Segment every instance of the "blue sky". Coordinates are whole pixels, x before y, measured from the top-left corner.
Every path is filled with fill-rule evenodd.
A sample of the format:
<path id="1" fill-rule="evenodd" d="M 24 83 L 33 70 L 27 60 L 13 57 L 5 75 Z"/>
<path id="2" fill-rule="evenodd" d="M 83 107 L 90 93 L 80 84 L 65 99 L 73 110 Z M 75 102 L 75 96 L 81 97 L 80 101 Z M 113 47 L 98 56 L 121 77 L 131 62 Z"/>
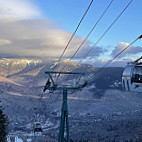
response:
<path id="1" fill-rule="evenodd" d="M 48 57 L 52 55 L 55 58 L 59 57 L 63 50 L 68 40 L 72 33 L 75 29 L 84 12 L 88 6 L 91 0 L 50 0 L 16 0 L 10 1 L 0 0 L 0 10 L 1 8 L 0 17 L 0 23 L 1 29 L 3 26 L 3 35 L 0 36 L 0 47 L 1 53 L 5 55 L 32 56 L 39 56 Z M 142 10 L 141 6 L 142 2 L 141 0 L 134 0 L 125 12 L 104 37 L 99 43 L 89 57 L 89 59 L 84 61 L 96 65 L 102 65 L 114 56 L 114 53 L 118 52 L 135 39 L 142 33 L 142 15 L 141 17 Z M 78 30 L 74 39 L 72 43 L 68 48 L 65 58 L 69 58 L 80 44 L 80 43 L 98 19 L 111 0 L 94 0 L 92 5 L 84 20 Z M 81 55 L 77 55 L 76 60 L 80 59 L 87 51 L 98 39 L 104 32 L 108 27 L 124 8 L 130 0 L 114 0 L 110 8 L 106 14 L 97 26 L 82 49 L 79 53 Z M 117 60 L 117 64 L 122 64 L 127 62 L 125 61 L 133 60 L 141 55 L 142 40 L 135 43 L 124 56 L 122 56 Z M 9 33 L 7 29 L 11 29 L 11 34 Z M 12 36 L 12 31 L 14 36 Z M 11 48 L 12 50 L 8 50 Z"/>
<path id="2" fill-rule="evenodd" d="M 90 1 L 86 0 L 73 0 L 69 1 L 65 0 L 61 0 L 59 3 L 57 0 L 42 0 L 38 1 L 31 1 L 35 4 L 39 6 L 39 7 L 42 11 L 43 15 L 41 15 L 45 18 L 48 18 L 54 20 L 60 24 L 62 29 L 72 32 L 73 32 L 79 21 L 85 10 L 89 4 Z M 141 27 L 142 23 L 142 17 L 141 15 L 142 11 L 141 4 L 142 6 L 142 1 L 140 0 L 134 0 L 130 6 L 112 28 L 100 44 L 105 45 L 111 45 L 115 46 L 117 42 L 123 41 L 124 42 L 130 42 L 140 34 L 142 33 Z M 85 37 L 85 36 L 96 21 L 100 15 L 106 7 L 110 1 L 110 0 L 104 1 L 106 0 L 94 0 L 93 5 L 92 5 L 90 10 L 87 15 L 80 27 L 77 33 L 80 36 Z M 130 0 L 114 0 L 113 4 L 112 5 L 92 35 L 90 39 L 93 43 L 97 37 L 99 37 L 104 31 L 108 26 L 121 11 L 126 5 L 129 1 Z"/>

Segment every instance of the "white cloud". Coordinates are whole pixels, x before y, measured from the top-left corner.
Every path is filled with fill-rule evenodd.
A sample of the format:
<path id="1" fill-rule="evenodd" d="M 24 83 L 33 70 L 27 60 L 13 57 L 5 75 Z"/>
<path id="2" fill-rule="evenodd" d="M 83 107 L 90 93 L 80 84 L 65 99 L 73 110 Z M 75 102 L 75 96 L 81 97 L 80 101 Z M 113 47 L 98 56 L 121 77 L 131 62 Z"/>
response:
<path id="1" fill-rule="evenodd" d="M 0 46 L 7 45 L 11 44 L 11 41 L 3 39 L 0 39 Z"/>
<path id="2" fill-rule="evenodd" d="M 120 58 L 126 58 L 128 56 L 132 55 L 136 55 L 142 53 L 142 47 L 136 46 L 138 47 L 134 46 L 131 46 L 125 50 L 120 56 L 117 57 Z M 114 57 L 115 56 L 125 48 L 129 45 L 129 43 L 119 42 L 113 51 L 112 50 L 111 56 Z"/>
<path id="3" fill-rule="evenodd" d="M 105 67 L 125 67 L 126 66 L 128 62 L 132 62 L 136 60 L 137 58 L 130 57 L 132 58 L 127 58 L 123 59 L 117 58 L 114 60 L 112 61 L 114 62 L 112 62 Z M 91 58 L 93 59 L 84 60 L 83 64 L 84 63 L 88 63 L 97 67 L 101 67 L 107 64 L 111 59 L 103 58 L 105 59 L 101 58 L 103 59 L 95 59 Z"/>
<path id="4" fill-rule="evenodd" d="M 54 21 L 42 19 L 19 20 L 3 21 L 1 18 L 0 23 L 0 29 L 1 33 L 0 35 L 0 39 L 5 39 L 11 41 L 11 44 L 8 46 L 0 46 L 1 55 L 2 54 L 16 55 L 25 56 L 30 56 L 51 57 L 58 57 L 60 56 L 68 41 L 72 33 L 66 31 L 60 30 L 59 30 L 57 25 Z M 76 49 L 80 44 L 83 40 L 83 38 L 75 36 L 65 54 L 65 57 L 68 57 L 74 53 Z M 89 44 L 88 40 L 84 45 L 83 47 L 83 51 L 81 51 L 81 55 L 85 53 L 84 50 L 88 50 Z"/>
<path id="5" fill-rule="evenodd" d="M 6 40 L 4 41 L 0 41 L 0 53 L 4 55 L 17 56 L 17 55 L 22 56 L 27 56 L 48 57 L 52 57 L 56 58 L 60 56 L 64 49 L 68 41 L 72 34 L 72 33 L 59 29 L 59 25 L 55 22 L 48 19 L 35 19 L 36 16 L 36 18 L 40 16 L 41 16 L 41 14 L 40 10 L 29 2 L 28 0 L 0 0 L 0 1 L 0 39 Z M 73 40 L 70 44 L 64 55 L 65 59 L 71 57 L 84 39 L 81 37 L 75 36 Z M 76 59 L 81 58 L 87 53 L 90 48 L 90 43 L 91 42 L 87 41 L 86 42 L 82 47 L 81 49 L 75 57 Z M 95 47 L 94 49 L 89 56 L 90 58 L 94 58 L 100 56 L 100 54 L 104 52 L 104 50 L 100 47 Z"/>
<path id="6" fill-rule="evenodd" d="M 32 17 L 36 17 L 41 15 L 41 12 L 38 10 L 39 9 L 27 1 L 25 0 L 0 0 L 0 17 L 10 17 L 24 19 L 30 18 Z"/>
<path id="7" fill-rule="evenodd" d="M 11 43 L 11 44 L 7 46 L 0 46 L 0 53 L 2 54 L 16 56 L 16 55 L 23 56 L 28 56 L 47 57 L 52 57 L 56 58 L 60 56 L 64 49 L 72 34 L 72 33 L 62 30 L 60 30 L 58 24 L 55 22 L 48 19 L 14 19 L 9 18 L 5 19 L 6 18 L 0 18 L 0 29 L 1 33 L 0 35 L 0 39 L 4 39 L 12 42 Z M 81 43 L 84 39 L 81 37 L 75 36 L 69 46 L 64 55 L 65 59 L 73 55 L 78 47 L 79 47 Z M 79 52 L 75 57 L 76 58 L 80 58 L 86 54 L 86 53 L 90 48 L 90 42 L 86 41 Z M 91 52 L 90 57 L 94 58 L 98 56 L 102 53 L 104 52 L 101 47 L 95 47 L 93 51 Z"/>

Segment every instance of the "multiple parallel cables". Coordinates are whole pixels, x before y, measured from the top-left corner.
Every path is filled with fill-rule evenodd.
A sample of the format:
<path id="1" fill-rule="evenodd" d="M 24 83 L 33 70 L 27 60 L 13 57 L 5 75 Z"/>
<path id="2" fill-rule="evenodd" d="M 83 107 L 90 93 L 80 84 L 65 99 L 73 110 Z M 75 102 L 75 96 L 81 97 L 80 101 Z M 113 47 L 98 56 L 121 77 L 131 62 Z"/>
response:
<path id="1" fill-rule="evenodd" d="M 110 60 L 102 67 L 93 74 L 93 76 L 92 76 L 87 80 L 92 80 L 93 77 L 107 66 L 112 62 L 121 54 L 131 46 L 137 41 L 137 40 L 142 38 L 142 35 L 141 35 L 133 41 L 128 45 L 121 51 L 112 59 Z"/>
<path id="2" fill-rule="evenodd" d="M 126 6 L 122 11 L 115 19 L 106 30 L 100 37 L 97 41 L 90 49 L 85 55 L 82 59 L 82 61 L 81 59 L 73 70 L 75 70 L 78 65 L 86 58 L 93 49 L 102 39 L 106 34 L 112 27 L 122 15 L 126 10 L 132 2 L 134 0 L 130 0 L 128 4 Z M 87 35 L 86 37 L 80 45 L 72 56 L 69 61 L 71 61 L 75 56 L 81 48 L 82 46 L 91 34 L 97 25 L 103 17 L 111 5 L 114 0 L 111 0 L 107 7 L 101 15 L 93 27 Z M 68 42 L 61 55 L 59 58 L 57 63 L 60 62 L 63 56 L 72 40 L 76 33 L 80 25 L 85 17 L 93 2 L 93 0 L 92 0 L 89 5 L 85 12 L 76 28 Z M 140 38 L 142 37 L 141 35 L 140 37 L 139 37 L 130 44 L 116 56 L 101 68 L 94 73 L 89 79 L 89 81 L 99 72 L 114 60 L 121 54 L 129 47 L 133 44 Z M 66 68 L 69 63 L 67 63 L 60 71 L 60 72 L 57 77 L 56 80 L 57 81 L 60 76 L 60 73 Z M 55 70 L 57 66 L 55 66 L 54 69 Z"/>
<path id="3" fill-rule="evenodd" d="M 111 0 L 107 7 L 101 15 L 95 24 L 87 35 L 86 37 L 82 42 L 75 52 L 72 56 L 69 61 L 71 61 L 75 56 L 81 48 L 82 46 L 86 41 L 91 34 L 94 30 L 98 24 L 105 14 L 111 5 L 114 0 Z M 57 77 L 56 81 L 57 81 L 59 77 L 61 72 L 67 67 L 68 63 L 61 69 L 61 70 Z"/>
<path id="4" fill-rule="evenodd" d="M 87 82 L 89 83 L 89 80 L 91 83 L 91 81 L 95 76 L 97 74 L 101 71 L 112 62 L 120 55 L 131 46 L 137 41 L 137 40 L 142 39 L 142 35 L 141 35 L 133 41 L 122 50 L 113 58 L 107 62 L 104 66 L 100 68 L 90 77 L 89 77 Z M 73 100 L 76 96 L 77 93 L 76 92 L 72 99 Z M 70 105 L 72 101 L 70 101 L 69 103 Z"/>
<path id="5" fill-rule="evenodd" d="M 102 39 L 106 34 L 112 27 L 122 15 L 126 10 L 132 2 L 134 0 L 130 0 L 128 4 L 126 6 L 121 12 L 110 25 L 102 35 L 92 47 L 82 59 L 82 61 L 81 59 L 73 70 L 75 70 L 80 63 L 84 60 L 85 60 L 85 59 L 94 48 L 95 46 L 96 48 L 96 46 Z M 83 41 L 74 54 L 71 58 L 70 61 L 73 59 L 78 52 L 80 48 L 81 48 L 83 44 L 87 39 L 94 29 L 96 24 L 98 24 L 98 23 L 106 12 L 110 6 L 112 2 L 112 0 L 108 6 L 99 19 L 92 29 L 89 33 L 85 39 L 85 41 Z M 69 63 L 67 63 L 62 69 L 60 72 L 61 72 L 66 68 Z M 58 74 L 57 79 L 59 78 L 60 74 L 59 72 L 59 76 Z"/>
<path id="6" fill-rule="evenodd" d="M 94 0 L 91 0 L 91 1 L 84 14 L 83 15 L 76 28 L 69 40 L 62 53 L 61 54 L 61 55 L 58 60 L 57 62 L 58 64 L 61 60 L 68 47 L 76 33 L 83 20 L 87 14 Z M 57 66 L 55 66 L 54 69 L 55 70 Z"/>
<path id="7" fill-rule="evenodd" d="M 91 0 L 91 1 L 84 14 L 83 15 L 76 28 L 69 40 L 63 51 L 58 60 L 56 65 L 54 66 L 53 71 L 55 71 L 58 63 L 60 62 L 64 54 L 72 40 L 76 33 L 79 27 L 87 14 L 94 0 Z M 51 93 L 49 96 L 49 100 L 51 97 Z M 60 96 L 56 97 L 58 98 Z M 56 73 L 55 76 L 56 78 Z M 48 102 L 49 102 L 49 101 L 48 100 Z M 56 99 L 56 100 L 57 100 L 57 99 Z"/>

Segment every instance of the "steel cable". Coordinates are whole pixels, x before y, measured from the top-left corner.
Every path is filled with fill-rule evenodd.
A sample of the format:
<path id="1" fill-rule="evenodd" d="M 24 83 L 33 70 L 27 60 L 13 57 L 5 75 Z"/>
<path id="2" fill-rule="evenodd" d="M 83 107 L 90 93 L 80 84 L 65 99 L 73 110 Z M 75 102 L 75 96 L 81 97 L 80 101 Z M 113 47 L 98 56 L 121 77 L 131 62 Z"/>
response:
<path id="1" fill-rule="evenodd" d="M 87 35 L 86 37 L 77 49 L 73 55 L 70 59 L 69 61 L 71 61 L 75 56 L 78 52 L 82 46 L 86 41 L 91 34 L 94 30 L 95 28 L 103 17 L 111 5 L 114 0 L 111 0 L 107 7 L 106 8 L 97 21 L 93 27 Z M 61 72 L 67 67 L 68 63 L 67 63 L 61 70 L 60 72 Z M 60 75 L 61 74 L 59 73 L 56 80 L 57 81 Z"/>

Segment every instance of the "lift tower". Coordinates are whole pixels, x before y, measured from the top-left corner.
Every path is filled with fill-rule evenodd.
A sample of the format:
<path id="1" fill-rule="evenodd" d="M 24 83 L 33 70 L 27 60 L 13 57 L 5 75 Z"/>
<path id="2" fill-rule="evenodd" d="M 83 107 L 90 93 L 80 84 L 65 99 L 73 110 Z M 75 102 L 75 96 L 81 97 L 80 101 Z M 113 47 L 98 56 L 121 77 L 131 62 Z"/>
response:
<path id="1" fill-rule="evenodd" d="M 80 82 L 81 75 L 84 75 L 84 73 L 78 72 L 62 72 L 48 71 L 44 72 L 49 75 L 49 78 L 44 88 L 44 92 L 45 92 L 47 88 L 49 91 L 62 90 L 63 92 L 63 97 L 62 95 L 63 100 L 62 104 L 61 115 L 60 125 L 59 136 L 59 142 L 64 142 L 65 138 L 64 139 L 65 126 L 66 126 L 67 142 L 70 142 L 69 129 L 69 125 L 68 112 L 67 97 L 68 91 L 76 91 L 80 90 L 87 85 L 87 82 L 83 83 L 85 84 L 79 85 L 78 84 L 79 80 Z M 56 74 L 73 75 L 78 75 L 79 77 L 77 78 L 77 82 L 75 86 L 60 85 L 60 86 L 54 82 L 52 74 Z"/>

